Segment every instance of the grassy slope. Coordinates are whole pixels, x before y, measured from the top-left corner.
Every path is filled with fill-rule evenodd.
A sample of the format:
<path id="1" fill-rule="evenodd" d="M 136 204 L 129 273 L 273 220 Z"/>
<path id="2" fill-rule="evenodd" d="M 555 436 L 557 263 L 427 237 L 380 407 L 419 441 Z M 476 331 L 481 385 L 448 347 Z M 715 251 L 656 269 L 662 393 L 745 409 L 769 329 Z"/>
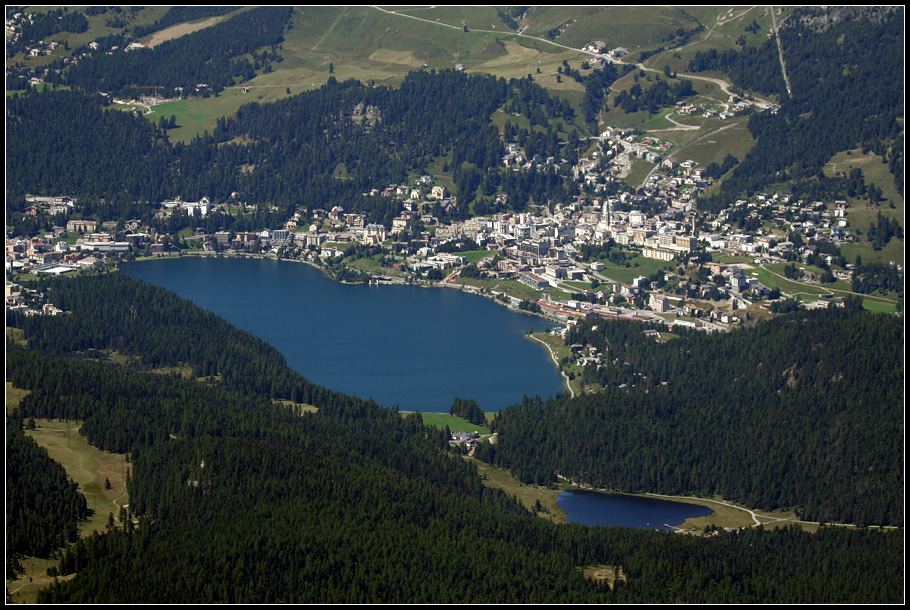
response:
<path id="1" fill-rule="evenodd" d="M 463 431 L 472 432 L 476 431 L 483 435 L 489 435 L 490 433 L 488 426 L 471 423 L 463 418 L 450 415 L 446 413 L 421 413 L 422 420 L 424 425 L 442 429 L 447 425 L 451 432 Z"/>
<path id="2" fill-rule="evenodd" d="M 681 9 L 670 7 L 630 6 L 580 6 L 570 7 L 546 6 L 529 9 L 527 21 L 527 34 L 539 36 L 554 28 L 568 24 L 554 42 L 577 48 L 593 40 L 603 40 L 610 49 L 621 45 L 631 51 L 659 46 L 662 39 L 680 27 L 690 29 L 697 24 Z"/>
<path id="3" fill-rule="evenodd" d="M 882 163 L 882 157 L 873 154 L 863 155 L 860 149 L 838 152 L 823 169 L 826 176 L 833 176 L 837 173 L 849 174 L 852 169 L 857 168 L 861 169 L 867 184 L 874 184 L 882 190 L 884 200 L 877 206 L 870 206 L 868 200 L 848 200 L 849 209 L 847 217 L 850 230 L 859 230 L 863 236 L 858 243 L 842 246 L 842 251 L 849 261 L 854 261 L 857 255 L 861 255 L 864 262 L 885 262 L 894 261 L 898 264 L 904 265 L 904 242 L 893 239 L 883 250 L 876 252 L 864 237 L 871 223 L 875 221 L 879 212 L 884 216 L 896 219 L 905 230 L 904 215 L 904 199 L 897 190 L 894 181 L 894 177 L 890 172 L 887 164 Z M 893 209 L 889 207 L 889 201 L 896 205 Z"/>
<path id="4" fill-rule="evenodd" d="M 85 495 L 90 514 L 89 520 L 80 525 L 80 535 L 85 536 L 97 531 L 104 531 L 112 512 L 116 521 L 121 505 L 128 505 L 125 480 L 127 468 L 124 455 L 107 453 L 89 445 L 87 440 L 78 433 L 80 422 L 37 419 L 37 429 L 26 433 L 41 446 L 46 449 L 49 457 L 62 465 L 71 479 L 79 485 L 79 492 Z M 50 585 L 54 579 L 46 575 L 46 569 L 58 563 L 52 559 L 24 558 L 22 564 L 26 571 L 19 579 L 7 582 L 7 589 L 12 595 L 11 600 L 16 603 L 35 603 L 38 590 Z M 7 409 L 12 399 L 17 403 L 23 393 L 7 384 Z M 104 479 L 110 480 L 111 488 L 105 490 Z"/>
<path id="5" fill-rule="evenodd" d="M 154 121 L 174 114 L 180 127 L 169 132 L 171 140 L 187 142 L 204 131 L 212 131 L 218 117 L 232 114 L 240 105 L 251 102 L 267 103 L 294 94 L 320 87 L 332 76 L 339 80 L 354 78 L 364 82 L 392 84 L 401 82 L 407 73 L 426 64 L 429 69 L 448 69 L 461 62 L 467 71 L 489 72 L 505 78 L 524 77 L 541 67 L 541 85 L 551 85 L 577 106 L 584 88 L 573 82 L 555 83 L 556 68 L 565 60 L 576 60 L 581 54 L 529 39 L 520 39 L 499 23 L 502 33 L 492 30 L 463 32 L 460 27 L 447 27 L 446 22 L 461 22 L 454 16 L 461 7 L 445 7 L 435 11 L 406 10 L 401 14 L 390 14 L 371 7 L 297 7 L 281 50 L 284 61 L 272 65 L 272 73 L 262 74 L 244 84 L 250 91 L 244 94 L 241 88 L 228 89 L 219 96 L 159 105 L 147 117 Z M 412 19 L 405 14 L 412 14 L 431 21 Z"/>
<path id="6" fill-rule="evenodd" d="M 321 86 L 329 77 L 329 64 L 333 65 L 335 78 L 393 84 L 401 81 L 409 71 L 423 67 L 442 69 L 462 63 L 467 71 L 487 72 L 506 78 L 532 76 L 550 91 L 569 100 L 578 109 L 584 87 L 567 77 L 556 83 L 556 70 L 565 60 L 577 69 L 585 55 L 526 36 L 517 36 L 499 20 L 493 7 L 391 7 L 384 11 L 371 7 L 297 7 L 281 51 L 285 61 L 273 65 L 273 73 L 260 75 L 246 84 L 250 91 L 245 94 L 238 89 L 228 89 L 221 96 L 162 105 L 147 115 L 151 121 L 174 114 L 180 127 L 169 132 L 172 141 L 187 142 L 204 131 L 212 131 L 217 117 L 232 114 L 240 105 L 250 102 L 264 103 Z M 652 9 L 648 7 L 533 7 L 524 23 L 530 36 L 539 36 L 557 25 L 572 22 L 554 42 L 578 49 L 590 40 L 604 40 L 609 47 L 623 45 L 630 49 L 651 48 L 679 27 L 690 29 L 695 26 L 692 14 L 714 30 L 697 36 L 691 47 L 698 46 L 697 40 L 706 35 L 713 44 L 721 44 L 750 21 L 757 9 L 737 18 L 743 11 L 734 11 L 732 19 L 717 26 L 717 9 L 702 8 L 688 13 L 675 8 Z M 704 124 L 705 130 L 660 132 L 661 136 L 683 145 L 714 126 L 711 120 L 685 118 L 684 123 Z M 620 110 L 606 113 L 606 124 L 638 126 L 649 118 L 645 113 L 627 115 Z M 697 103 L 721 102 L 716 85 L 696 80 Z M 630 88 L 634 83 L 631 74 L 614 85 L 614 91 Z M 668 121 L 648 123 L 647 128 L 664 128 L 672 126 Z M 716 154 L 721 160 L 729 151 L 741 158 L 742 151 L 720 150 Z M 762 8 L 762 15 L 770 22 L 770 15 Z M 686 70 L 681 61 L 673 69 Z M 461 31 L 462 19 L 470 32 Z M 662 66 L 666 61 L 647 63 Z"/>

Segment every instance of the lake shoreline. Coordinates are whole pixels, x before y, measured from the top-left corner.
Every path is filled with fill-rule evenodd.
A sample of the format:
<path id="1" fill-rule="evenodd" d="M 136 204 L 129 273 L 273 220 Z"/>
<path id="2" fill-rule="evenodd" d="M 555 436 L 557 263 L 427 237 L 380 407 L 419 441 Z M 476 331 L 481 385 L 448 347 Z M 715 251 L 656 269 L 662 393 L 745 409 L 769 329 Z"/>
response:
<path id="1" fill-rule="evenodd" d="M 366 281 L 354 282 L 335 279 L 329 274 L 325 266 L 318 265 L 308 260 L 297 258 L 283 258 L 271 253 L 231 253 L 226 255 L 222 252 L 182 252 L 178 254 L 166 254 L 157 256 L 137 257 L 132 261 L 118 261 L 122 262 L 142 262 L 157 260 L 177 259 L 191 257 L 240 258 L 265 259 L 304 264 L 321 271 L 328 278 L 345 285 L 391 285 L 412 286 L 424 288 L 442 288 L 455 289 L 487 298 L 495 302 L 509 310 L 534 316 L 563 325 L 565 321 L 557 317 L 548 315 L 544 312 L 534 312 L 520 309 L 497 298 L 497 294 L 489 294 L 462 284 L 453 285 L 445 282 L 414 282 L 389 280 L 382 276 L 370 274 L 370 279 Z"/>
<path id="2" fill-rule="evenodd" d="M 359 282 L 352 282 L 336 279 L 329 274 L 325 266 L 315 264 L 309 260 L 296 258 L 283 258 L 271 253 L 260 253 L 256 254 L 246 253 L 237 254 L 231 253 L 226 255 L 222 252 L 183 252 L 178 254 L 166 254 L 157 256 L 139 257 L 132 261 L 124 262 L 144 262 L 158 260 L 180 259 L 191 257 L 207 258 L 211 257 L 225 259 L 233 258 L 244 259 L 270 259 L 280 261 L 304 264 L 322 272 L 325 277 L 344 285 L 369 285 L 412 286 L 423 288 L 458 289 L 463 292 L 487 298 L 510 311 L 524 314 L 539 318 L 560 325 L 565 325 L 565 320 L 547 314 L 543 311 L 539 313 L 521 309 L 511 304 L 511 298 L 508 304 L 492 293 L 488 294 L 476 289 L 462 285 L 451 285 L 444 282 L 421 282 L 393 281 L 371 274 L 370 280 Z M 574 391 L 571 387 L 568 377 L 560 370 L 558 361 L 549 346 L 529 335 L 529 338 L 548 351 L 551 361 L 559 374 L 563 377 L 565 389 L 574 397 Z"/>

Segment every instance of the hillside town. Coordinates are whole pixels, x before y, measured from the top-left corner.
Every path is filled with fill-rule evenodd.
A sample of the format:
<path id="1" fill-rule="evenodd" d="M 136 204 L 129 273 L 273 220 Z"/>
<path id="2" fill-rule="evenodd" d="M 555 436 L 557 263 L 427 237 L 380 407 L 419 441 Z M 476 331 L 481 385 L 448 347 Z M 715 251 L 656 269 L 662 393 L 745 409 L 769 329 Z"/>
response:
<path id="1" fill-rule="evenodd" d="M 506 146 L 502 164 L 517 171 L 543 171 L 558 164 L 587 194 L 520 213 L 503 212 L 451 222 L 439 218 L 458 208 L 460 202 L 430 175 L 416 176 L 411 183 L 377 186 L 368 195 L 382 198 L 399 211 L 389 226 L 368 222 L 365 214 L 347 211 L 341 206 L 314 210 L 298 209 L 283 227 L 264 227 L 258 231 L 217 231 L 209 235 L 201 226 L 184 238 L 159 233 L 138 220 L 100 222 L 78 217 L 79 201 L 66 195 L 28 197 L 26 215 L 44 214 L 60 220 L 53 230 L 37 236 L 7 236 L 6 275 L 57 275 L 102 268 L 119 260 L 196 253 L 227 254 L 268 254 L 322 266 L 351 262 L 352 245 L 368 247 L 366 257 L 381 253 L 387 265 L 367 279 L 374 282 L 427 282 L 469 289 L 560 320 L 623 316 L 715 330 L 740 322 L 737 312 L 757 301 L 769 302 L 781 298 L 781 292 L 761 283 L 754 268 L 763 264 L 788 262 L 835 268 L 830 277 L 850 281 L 853 266 L 837 258 L 839 245 L 857 240 L 850 228 L 847 201 L 803 201 L 783 192 L 759 193 L 717 214 L 697 210 L 697 199 L 714 181 L 695 161 L 660 157 L 668 143 L 624 129 L 609 129 L 602 134 L 595 149 L 569 168 L 563 159 L 528 157 L 518 145 Z M 214 202 L 203 196 L 199 201 L 168 200 L 160 202 L 156 219 L 182 213 L 200 222 L 211 213 L 244 213 L 244 206 L 236 201 Z M 658 273 L 623 281 L 611 278 L 609 266 L 625 265 L 635 256 L 666 263 Z M 630 154 L 655 164 L 643 188 L 616 188 L 628 170 Z M 535 293 L 533 300 L 463 282 L 476 278 L 519 282 Z M 17 289 L 7 286 L 7 306 L 26 307 Z M 711 262 L 723 255 L 739 257 L 735 265 Z M 490 253 L 469 263 L 465 251 Z M 810 305 L 824 308 L 838 299 L 823 298 Z M 804 280 L 819 282 L 815 273 L 803 272 Z M 507 209 L 507 196 L 499 195 L 496 203 Z"/>

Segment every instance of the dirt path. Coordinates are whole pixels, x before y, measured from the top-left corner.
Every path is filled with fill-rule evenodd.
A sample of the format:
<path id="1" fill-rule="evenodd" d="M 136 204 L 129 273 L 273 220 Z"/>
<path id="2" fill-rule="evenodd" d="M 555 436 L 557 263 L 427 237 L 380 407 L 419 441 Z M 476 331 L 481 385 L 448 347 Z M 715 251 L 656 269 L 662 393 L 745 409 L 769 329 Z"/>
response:
<path id="1" fill-rule="evenodd" d="M 568 50 L 586 55 L 597 56 L 598 53 L 586 51 L 576 48 L 564 45 L 542 38 L 522 34 L 520 30 L 517 32 L 471 28 L 467 32 L 478 32 L 489 33 L 499 35 L 508 35 L 526 38 L 545 43 Z M 388 14 L 414 19 L 441 26 L 458 30 L 462 30 L 463 26 L 456 26 L 429 19 L 409 15 L 399 11 L 392 11 L 384 9 L 378 6 L 371 6 L 375 9 Z M 414 10 L 410 8 L 403 10 Z"/>
<path id="2" fill-rule="evenodd" d="M 553 350 L 550 345 L 538 338 L 533 336 L 534 335 L 529 335 L 532 339 L 536 341 L 545 346 L 548 350 L 550 354 L 552 360 L 557 367 L 560 365 L 554 351 Z M 563 371 L 559 371 L 565 380 L 565 384 L 568 389 L 570 393 L 571 398 L 575 398 L 575 394 L 573 389 L 571 386 L 569 378 Z"/>
<path id="3" fill-rule="evenodd" d="M 196 23 L 184 23 L 173 26 L 152 34 L 146 44 L 147 48 L 153 48 L 161 43 L 169 41 L 190 33 L 204 29 L 225 20 L 225 17 L 234 16 L 233 12 L 226 15 L 218 16 Z"/>
<path id="4" fill-rule="evenodd" d="M 671 118 L 672 112 L 664 117 L 670 122 L 677 126 L 673 128 L 659 129 L 652 129 L 648 131 L 651 132 L 681 131 L 697 130 L 701 128 L 700 126 L 692 125 L 688 125 L 682 124 Z"/>
<path id="5" fill-rule="evenodd" d="M 783 55 L 782 43 L 780 37 L 779 30 L 773 6 L 770 9 L 779 53 L 779 57 L 783 75 L 787 89 L 788 95 L 792 97 L 792 93 L 789 79 L 787 73 Z"/>

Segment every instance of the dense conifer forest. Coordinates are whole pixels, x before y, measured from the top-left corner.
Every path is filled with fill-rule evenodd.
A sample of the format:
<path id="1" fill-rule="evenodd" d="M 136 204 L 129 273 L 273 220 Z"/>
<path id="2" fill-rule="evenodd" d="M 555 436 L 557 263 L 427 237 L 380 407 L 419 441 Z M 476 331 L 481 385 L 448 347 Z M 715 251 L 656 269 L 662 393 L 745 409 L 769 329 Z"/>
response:
<path id="1" fill-rule="evenodd" d="M 259 7 L 252 10 L 242 12 L 223 22 L 195 33 L 162 43 L 152 48 L 138 48 L 126 53 L 108 54 L 101 52 L 58 73 L 52 71 L 49 82 L 66 85 L 88 92 L 104 91 L 116 95 L 134 86 L 156 85 L 171 91 L 179 87 L 188 94 L 201 84 L 206 85 L 209 91 L 216 93 L 233 84 L 251 79 L 256 73 L 253 63 L 246 56 L 264 47 L 277 47 L 283 40 L 283 33 L 292 12 L 292 7 Z M 62 61 L 56 68 L 63 68 Z"/>
<path id="2" fill-rule="evenodd" d="M 882 314 L 802 311 L 746 329 L 722 334 L 692 333 L 657 345 L 639 323 L 623 321 L 584 323 L 572 329 L 567 340 L 572 344 L 591 345 L 604 355 L 604 365 L 587 367 L 582 378 L 603 391 L 574 398 L 530 399 L 501 413 L 493 423 L 502 440 L 482 454 L 529 482 L 552 484 L 558 475 L 599 488 L 680 495 L 715 494 L 761 508 L 791 507 L 807 520 L 847 522 L 863 525 L 903 525 L 902 463 L 903 363 L 903 329 L 901 320 Z"/>
<path id="3" fill-rule="evenodd" d="M 62 575 L 78 572 L 74 579 L 54 585 L 38 599 L 43 602 L 567 602 L 896 601 L 902 597 L 902 537 L 899 532 L 827 528 L 815 534 L 754 529 L 707 538 L 631 529 L 559 525 L 532 516 L 505 494 L 484 487 L 472 465 L 448 451 L 443 433 L 423 427 L 419 418 L 315 387 L 285 367 L 278 352 L 167 291 L 121 276 L 101 275 L 46 282 L 40 289 L 70 313 L 57 318 L 13 318 L 10 323 L 23 329 L 28 349 L 8 343 L 7 378 L 16 387 L 30 390 L 10 426 L 32 417 L 66 417 L 85 421 L 81 429 L 96 447 L 130 453 L 130 511 L 120 527 L 79 540 L 64 551 L 57 570 Z M 221 380 L 204 381 L 145 371 L 150 365 L 182 364 L 201 372 L 211 358 L 232 353 L 243 354 L 217 363 Z M 579 568 L 592 565 L 614 566 L 624 576 L 612 587 L 585 579 Z M 320 409 L 306 416 L 272 402 L 279 386 Z M 131 356 L 124 366 L 106 361 L 104 349 Z M 186 352 L 187 343 L 206 343 L 197 351 Z M 74 324 L 89 327 L 73 339 Z M 198 336 L 190 337 L 187 329 L 199 325 Z"/>

